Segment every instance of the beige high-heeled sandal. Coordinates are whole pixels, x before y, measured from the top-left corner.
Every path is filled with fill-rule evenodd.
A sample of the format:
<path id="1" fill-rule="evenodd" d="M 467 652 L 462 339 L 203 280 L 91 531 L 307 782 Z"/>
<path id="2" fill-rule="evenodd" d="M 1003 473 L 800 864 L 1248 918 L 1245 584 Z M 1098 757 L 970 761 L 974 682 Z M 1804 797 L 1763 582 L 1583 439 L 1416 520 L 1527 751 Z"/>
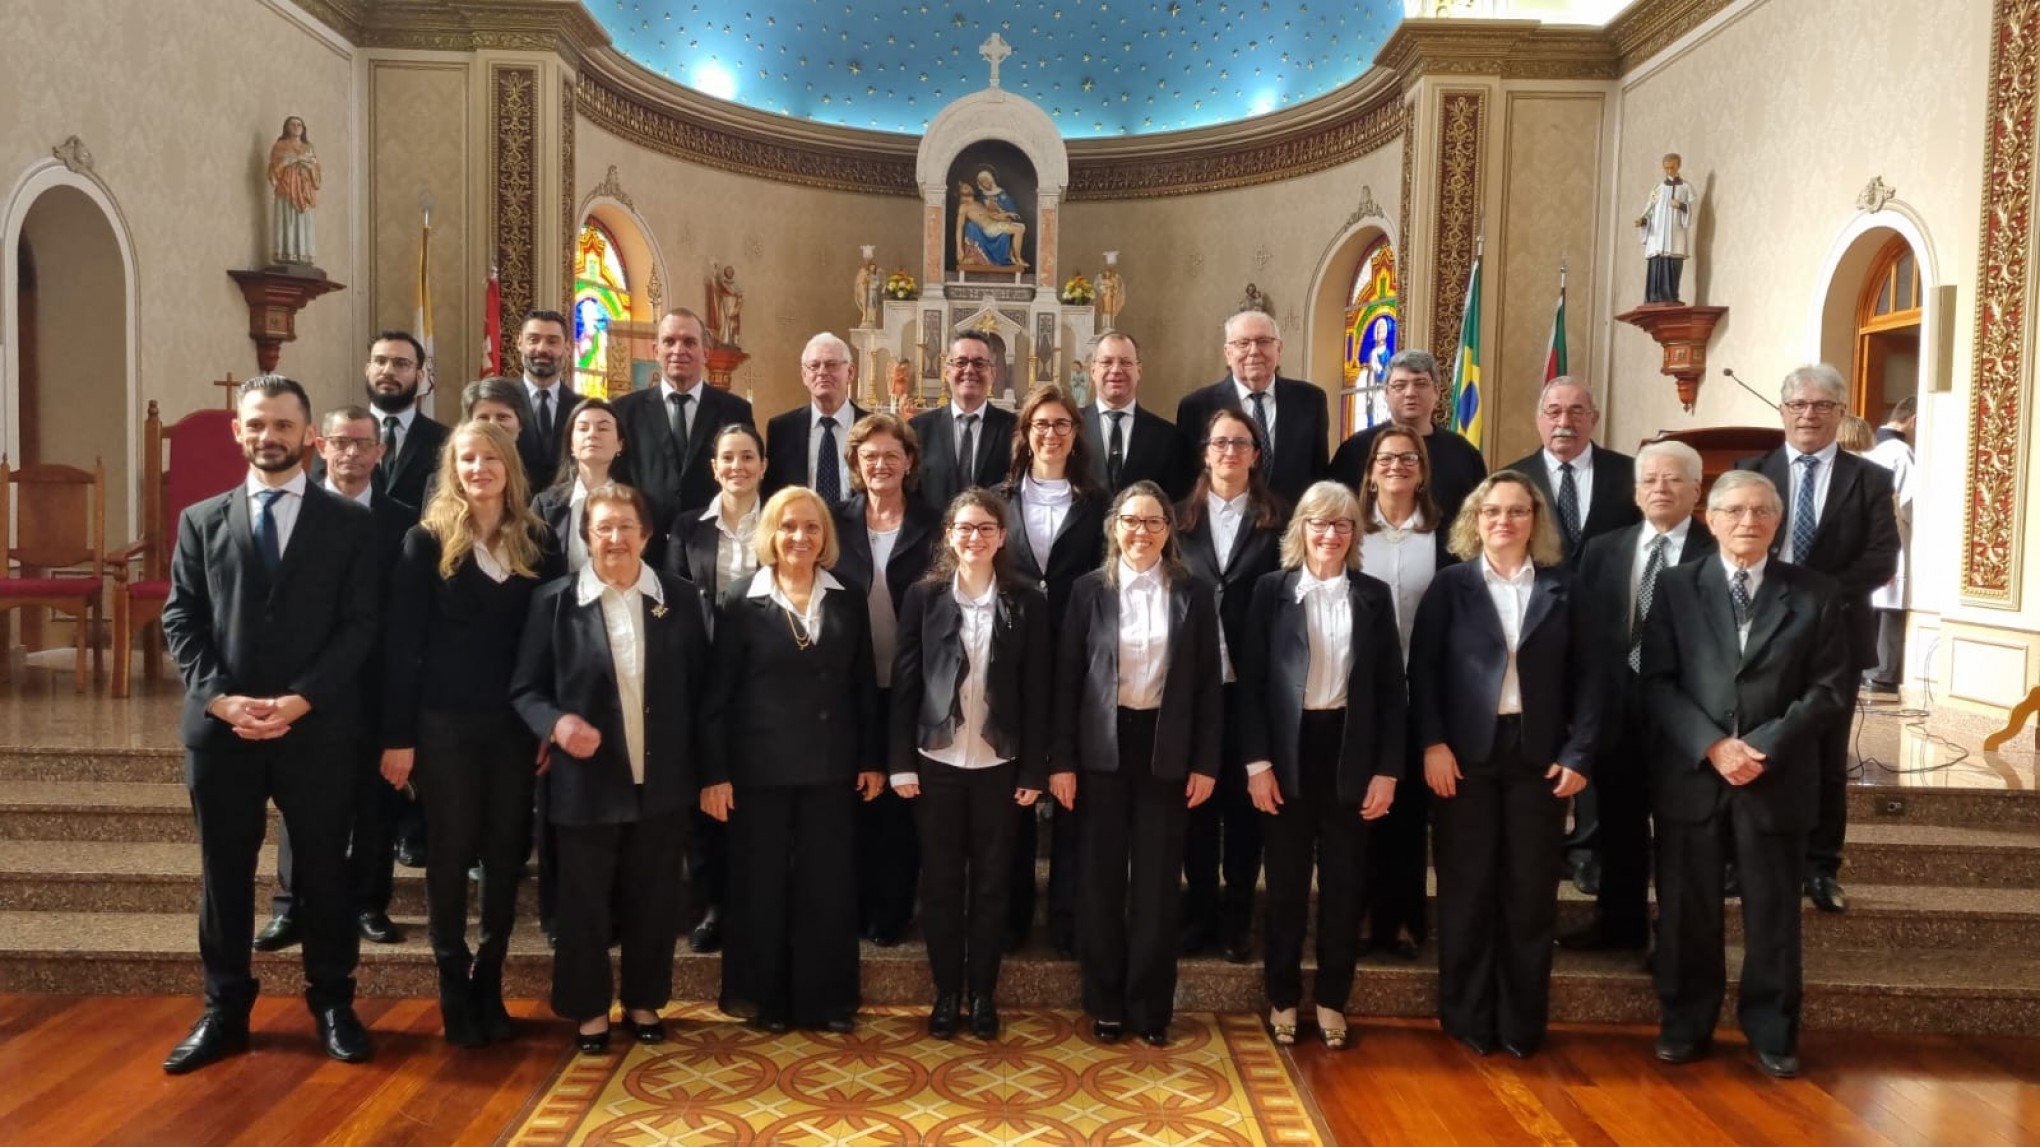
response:
<path id="1" fill-rule="evenodd" d="M 1343 1050 L 1349 1045 L 1350 1033 L 1345 1016 L 1340 1012 L 1320 1006 L 1316 1009 L 1320 1033 L 1327 1048 L 1334 1051 Z"/>
<path id="2" fill-rule="evenodd" d="M 1295 1044 L 1298 1031 L 1296 1008 L 1286 1009 L 1271 1009 L 1268 1021 L 1269 1028 L 1275 1043 L 1281 1046 L 1291 1046 Z"/>

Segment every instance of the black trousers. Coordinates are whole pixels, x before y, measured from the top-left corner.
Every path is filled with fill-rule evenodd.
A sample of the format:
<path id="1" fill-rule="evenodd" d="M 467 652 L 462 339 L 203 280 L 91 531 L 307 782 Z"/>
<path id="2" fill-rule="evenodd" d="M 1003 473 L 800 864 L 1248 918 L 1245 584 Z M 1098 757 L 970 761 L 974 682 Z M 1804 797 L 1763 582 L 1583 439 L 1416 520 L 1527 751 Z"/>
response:
<path id="1" fill-rule="evenodd" d="M 1625 702 L 1623 719 L 1610 745 L 1597 754 L 1592 789 L 1599 790 L 1600 825 L 1595 847 L 1601 861 L 1601 882 L 1597 900 L 1597 914 L 1605 927 L 1641 940 L 1648 934 L 1648 895 L 1651 866 L 1651 819 L 1648 775 L 1650 734 L 1642 702 L 1633 689 Z"/>
<path id="2" fill-rule="evenodd" d="M 387 913 L 392 895 L 396 823 L 411 799 L 387 783 L 380 774 L 380 750 L 369 743 L 348 754 L 361 764 L 355 776 L 351 823 L 347 848 L 347 879 L 353 913 Z M 294 913 L 295 858 L 287 825 L 278 831 L 277 891 L 272 898 L 272 914 L 288 916 Z"/>
<path id="3" fill-rule="evenodd" d="M 1140 1033 L 1165 1029 L 1172 1019 L 1177 970 L 1181 903 L 1179 884 L 1187 822 L 1185 780 L 1150 776 L 1158 710 L 1120 710 L 1118 716 L 1119 767 L 1116 772 L 1086 771 L 1079 777 L 1076 820 L 1082 832 L 1084 856 L 1090 864 L 1082 882 L 1079 934 L 1083 1008 L 1098 1020 L 1127 1023 Z"/>
<path id="4" fill-rule="evenodd" d="M 1012 814 L 1017 767 L 1010 762 L 984 769 L 962 769 L 922 757 L 919 763 L 920 795 L 913 803 L 920 834 L 922 929 L 937 994 L 992 998 L 995 994 L 1002 953 L 1012 848 L 1017 822 Z"/>
<path id="5" fill-rule="evenodd" d="M 1428 937 L 1428 888 L 1431 794 L 1423 779 L 1421 751 L 1413 734 L 1405 761 L 1404 780 L 1398 784 L 1394 802 L 1388 814 L 1370 824 L 1367 834 L 1365 868 L 1366 878 L 1361 891 L 1373 943 L 1386 944 L 1401 930 L 1419 944 Z"/>
<path id="6" fill-rule="evenodd" d="M 500 712 L 476 714 L 423 711 L 419 717 L 413 784 L 424 806 L 433 841 L 426 868 L 429 930 L 433 951 L 439 962 L 465 964 L 471 956 L 466 940 L 469 865 L 472 859 L 481 865 L 479 945 L 473 957 L 483 963 L 501 964 L 514 925 L 519 874 L 529 852 L 535 776 L 535 740 L 506 705 Z"/>
<path id="7" fill-rule="evenodd" d="M 252 971 L 256 862 L 266 832 L 268 803 L 273 800 L 297 841 L 293 874 L 308 1004 L 314 1011 L 352 1004 L 359 941 L 347 892 L 346 846 L 356 781 L 349 751 L 354 742 L 350 731 L 327 728 L 317 716 L 308 716 L 281 739 L 188 750 L 186 778 L 198 835 L 202 873 L 199 938 L 208 1007 L 245 1017 L 260 990 Z"/>
<path id="8" fill-rule="evenodd" d="M 1725 836 L 1731 838 L 1742 884 L 1745 953 L 1739 989 L 1738 1021 L 1753 1048 L 1767 1053 L 1796 1054 L 1802 989 L 1800 892 L 1805 851 L 1801 833 L 1767 833 L 1758 829 L 1746 803 L 1724 792 L 1724 804 L 1711 819 L 1698 823 L 1660 823 L 1658 829 L 1659 917 L 1655 970 L 1663 1033 L 1668 1039 L 1705 1044 L 1715 1031 L 1726 992 L 1723 916 L 1723 859 Z"/>
<path id="9" fill-rule="evenodd" d="M 781 1019 L 801 1027 L 815 1027 L 854 1015 L 860 1001 L 854 844 L 856 790 L 847 777 L 839 784 L 788 786 L 737 786 L 729 825 L 731 878 L 723 952 L 723 1010 L 731 1014 Z"/>
<path id="10" fill-rule="evenodd" d="M 728 825 L 712 818 L 697 809 L 691 813 L 691 831 L 687 856 L 688 882 L 692 900 L 704 914 L 710 910 L 720 910 L 726 902 L 729 876 L 728 851 Z"/>
<path id="11" fill-rule="evenodd" d="M 909 802 L 888 788 L 875 800 L 858 804 L 856 822 L 859 923 L 861 931 L 898 937 L 913 920 L 920 854 L 915 811 Z M 884 690 L 879 712 L 890 712 L 890 690 Z"/>
<path id="12" fill-rule="evenodd" d="M 1248 795 L 1244 762 L 1238 747 L 1239 686 L 1224 685 L 1225 719 L 1222 732 L 1221 771 L 1212 798 L 1189 812 L 1184 865 L 1185 891 L 1184 916 L 1187 929 L 1227 939 L 1245 936 L 1251 930 L 1255 887 L 1260 875 L 1263 842 L 1261 816 Z"/>
<path id="13" fill-rule="evenodd" d="M 1337 792 L 1337 768 L 1345 711 L 1304 711 L 1299 738 L 1300 792 L 1285 794 L 1279 813 L 1264 818 L 1267 882 L 1265 990 L 1272 1008 L 1295 1008 L 1302 998 L 1301 965 L 1314 869 L 1317 881 L 1315 1004 L 1343 1012 L 1349 998 L 1357 959 L 1361 895 L 1365 874 L 1367 823 L 1360 817 L 1358 804 L 1341 801 Z"/>
<path id="14" fill-rule="evenodd" d="M 555 920 L 558 935 L 550 1005 L 560 1017 L 579 1022 L 606 1015 L 617 996 L 608 953 L 610 937 L 620 937 L 621 1001 L 624 1008 L 659 1011 L 672 996 L 675 949 L 685 904 L 684 859 L 686 852 L 688 813 L 681 811 L 624 823 L 586 826 L 551 825 L 560 895 Z"/>
<path id="15" fill-rule="evenodd" d="M 1685 259 L 1680 257 L 1664 256 L 1647 257 L 1646 302 L 1680 302 L 1680 285 Z"/>
<path id="16" fill-rule="evenodd" d="M 1080 887 L 1083 877 L 1081 816 L 1060 808 L 1051 798 L 1030 807 L 1014 809 L 1015 844 L 1009 864 L 1009 891 L 1007 909 L 1008 935 L 1017 939 L 1030 934 L 1037 906 L 1037 864 L 1040 849 L 1039 826 L 1045 818 L 1050 836 L 1050 869 L 1047 884 L 1048 917 L 1052 934 L 1069 934 L 1076 929 L 1080 912 Z"/>
<path id="17" fill-rule="evenodd" d="M 1499 719 L 1493 756 L 1488 762 L 1462 762 L 1456 797 L 1433 801 L 1437 830 L 1439 988 L 1441 1023 L 1453 1035 L 1537 1045 L 1546 1031 L 1565 802 L 1553 796 L 1544 766 L 1521 756 L 1519 719 Z"/>
<path id="18" fill-rule="evenodd" d="M 1832 718 L 1817 736 L 1816 745 L 1819 776 L 1819 807 L 1816 822 L 1808 838 L 1805 870 L 1808 875 L 1836 876 L 1841 866 L 1847 827 L 1848 751 L 1850 735 L 1856 718 L 1855 708 L 1860 687 L 1859 672 L 1851 674 L 1844 711 Z"/>

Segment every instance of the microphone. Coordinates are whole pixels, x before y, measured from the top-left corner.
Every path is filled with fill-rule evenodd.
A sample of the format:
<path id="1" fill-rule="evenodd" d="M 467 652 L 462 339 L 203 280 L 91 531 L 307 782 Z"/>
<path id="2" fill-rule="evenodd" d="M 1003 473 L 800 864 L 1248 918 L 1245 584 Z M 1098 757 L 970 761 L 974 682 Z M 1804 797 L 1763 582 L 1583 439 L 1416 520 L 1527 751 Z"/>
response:
<path id="1" fill-rule="evenodd" d="M 1750 393 L 1754 395 L 1775 411 L 1779 409 L 1778 404 L 1773 400 L 1743 380 L 1730 368 L 1723 368 L 1722 373 Z"/>

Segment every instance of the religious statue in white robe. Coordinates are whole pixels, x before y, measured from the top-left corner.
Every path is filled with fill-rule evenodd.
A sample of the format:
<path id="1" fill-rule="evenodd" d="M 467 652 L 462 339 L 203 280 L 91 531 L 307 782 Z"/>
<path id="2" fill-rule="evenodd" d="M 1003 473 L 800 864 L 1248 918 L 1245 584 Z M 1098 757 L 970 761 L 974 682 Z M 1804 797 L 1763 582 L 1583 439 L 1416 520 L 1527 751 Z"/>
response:
<path id="1" fill-rule="evenodd" d="M 1680 283 L 1685 263 L 1691 253 L 1690 231 L 1698 196 L 1693 184 L 1680 178 L 1681 156 L 1672 152 L 1663 157 L 1664 180 L 1652 187 L 1643 212 L 1636 221 L 1647 262 L 1646 303 L 1680 303 Z"/>

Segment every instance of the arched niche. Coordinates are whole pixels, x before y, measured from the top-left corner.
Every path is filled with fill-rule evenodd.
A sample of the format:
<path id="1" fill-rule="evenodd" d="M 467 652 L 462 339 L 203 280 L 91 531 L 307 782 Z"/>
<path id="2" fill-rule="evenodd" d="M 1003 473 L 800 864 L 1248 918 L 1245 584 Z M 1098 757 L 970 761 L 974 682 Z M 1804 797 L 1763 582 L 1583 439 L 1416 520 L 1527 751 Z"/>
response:
<path id="1" fill-rule="evenodd" d="M 612 166 L 602 184 L 583 199 L 577 217 L 576 239 L 592 223 L 613 247 L 629 293 L 627 312 L 617 318 L 611 334 L 617 348 L 605 370 L 610 393 L 619 393 L 620 377 L 628 377 L 634 361 L 652 357 L 651 337 L 659 317 L 667 308 L 671 279 L 651 228 L 636 211 L 632 201 L 619 185 L 616 168 Z M 582 307 L 580 253 L 575 251 L 575 283 L 573 287 L 577 320 Z M 577 352 L 576 372 L 581 370 Z"/>
<path id="2" fill-rule="evenodd" d="M 1808 360 L 1830 362 L 1849 376 L 1857 332 L 1857 310 L 1863 286 L 1878 256 L 1894 238 L 1903 238 L 1917 262 L 1921 305 L 1922 346 L 1919 391 L 1944 391 L 1950 386 L 1946 356 L 1938 353 L 1951 321 L 1949 293 L 1937 289 L 1945 283 L 1935 248 L 1920 218 L 1908 205 L 1894 198 L 1877 211 L 1858 211 L 1832 240 L 1816 279 L 1819 286 L 1808 304 L 1807 341 L 1802 355 Z"/>
<path id="3" fill-rule="evenodd" d="M 974 144 L 995 140 L 1016 148 L 1031 166 L 1035 184 L 1036 216 L 1030 223 L 1036 255 L 1033 279 L 1037 289 L 1053 293 L 1057 285 L 1057 247 L 1060 202 L 1070 180 L 1067 149 L 1052 119 L 1040 107 L 1023 97 L 994 86 L 954 101 L 937 114 L 922 137 L 916 160 L 916 179 L 924 202 L 924 248 L 921 278 L 925 293 L 938 293 L 943 277 L 950 171 L 959 157 Z"/>
<path id="4" fill-rule="evenodd" d="M 112 193 L 85 164 L 74 168 L 52 158 L 26 168 L 0 205 L 0 341 L 4 348 L 4 385 L 0 385 L 0 448 L 14 459 L 24 457 L 24 434 L 33 434 L 39 460 L 91 467 L 96 456 L 106 465 L 109 545 L 137 535 L 132 462 L 140 453 L 139 318 L 136 265 L 131 231 Z M 34 249 L 36 284 L 34 329 L 24 338 L 20 285 L 24 241 Z M 28 398 L 39 425 L 26 428 L 22 419 L 25 364 L 34 366 L 36 394 Z M 31 339 L 38 362 L 23 364 L 23 345 Z"/>
<path id="5" fill-rule="evenodd" d="M 1357 214 L 1333 237 L 1318 260 L 1308 295 L 1304 331 L 1283 333 L 1291 345 L 1302 344 L 1304 352 L 1302 377 L 1315 379 L 1335 396 L 1344 389 L 1348 304 L 1361 263 L 1379 242 L 1386 241 L 1390 252 L 1400 255 L 1393 222 L 1377 213 Z M 1343 403 L 1334 412 L 1334 429 L 1344 434 Z"/>

